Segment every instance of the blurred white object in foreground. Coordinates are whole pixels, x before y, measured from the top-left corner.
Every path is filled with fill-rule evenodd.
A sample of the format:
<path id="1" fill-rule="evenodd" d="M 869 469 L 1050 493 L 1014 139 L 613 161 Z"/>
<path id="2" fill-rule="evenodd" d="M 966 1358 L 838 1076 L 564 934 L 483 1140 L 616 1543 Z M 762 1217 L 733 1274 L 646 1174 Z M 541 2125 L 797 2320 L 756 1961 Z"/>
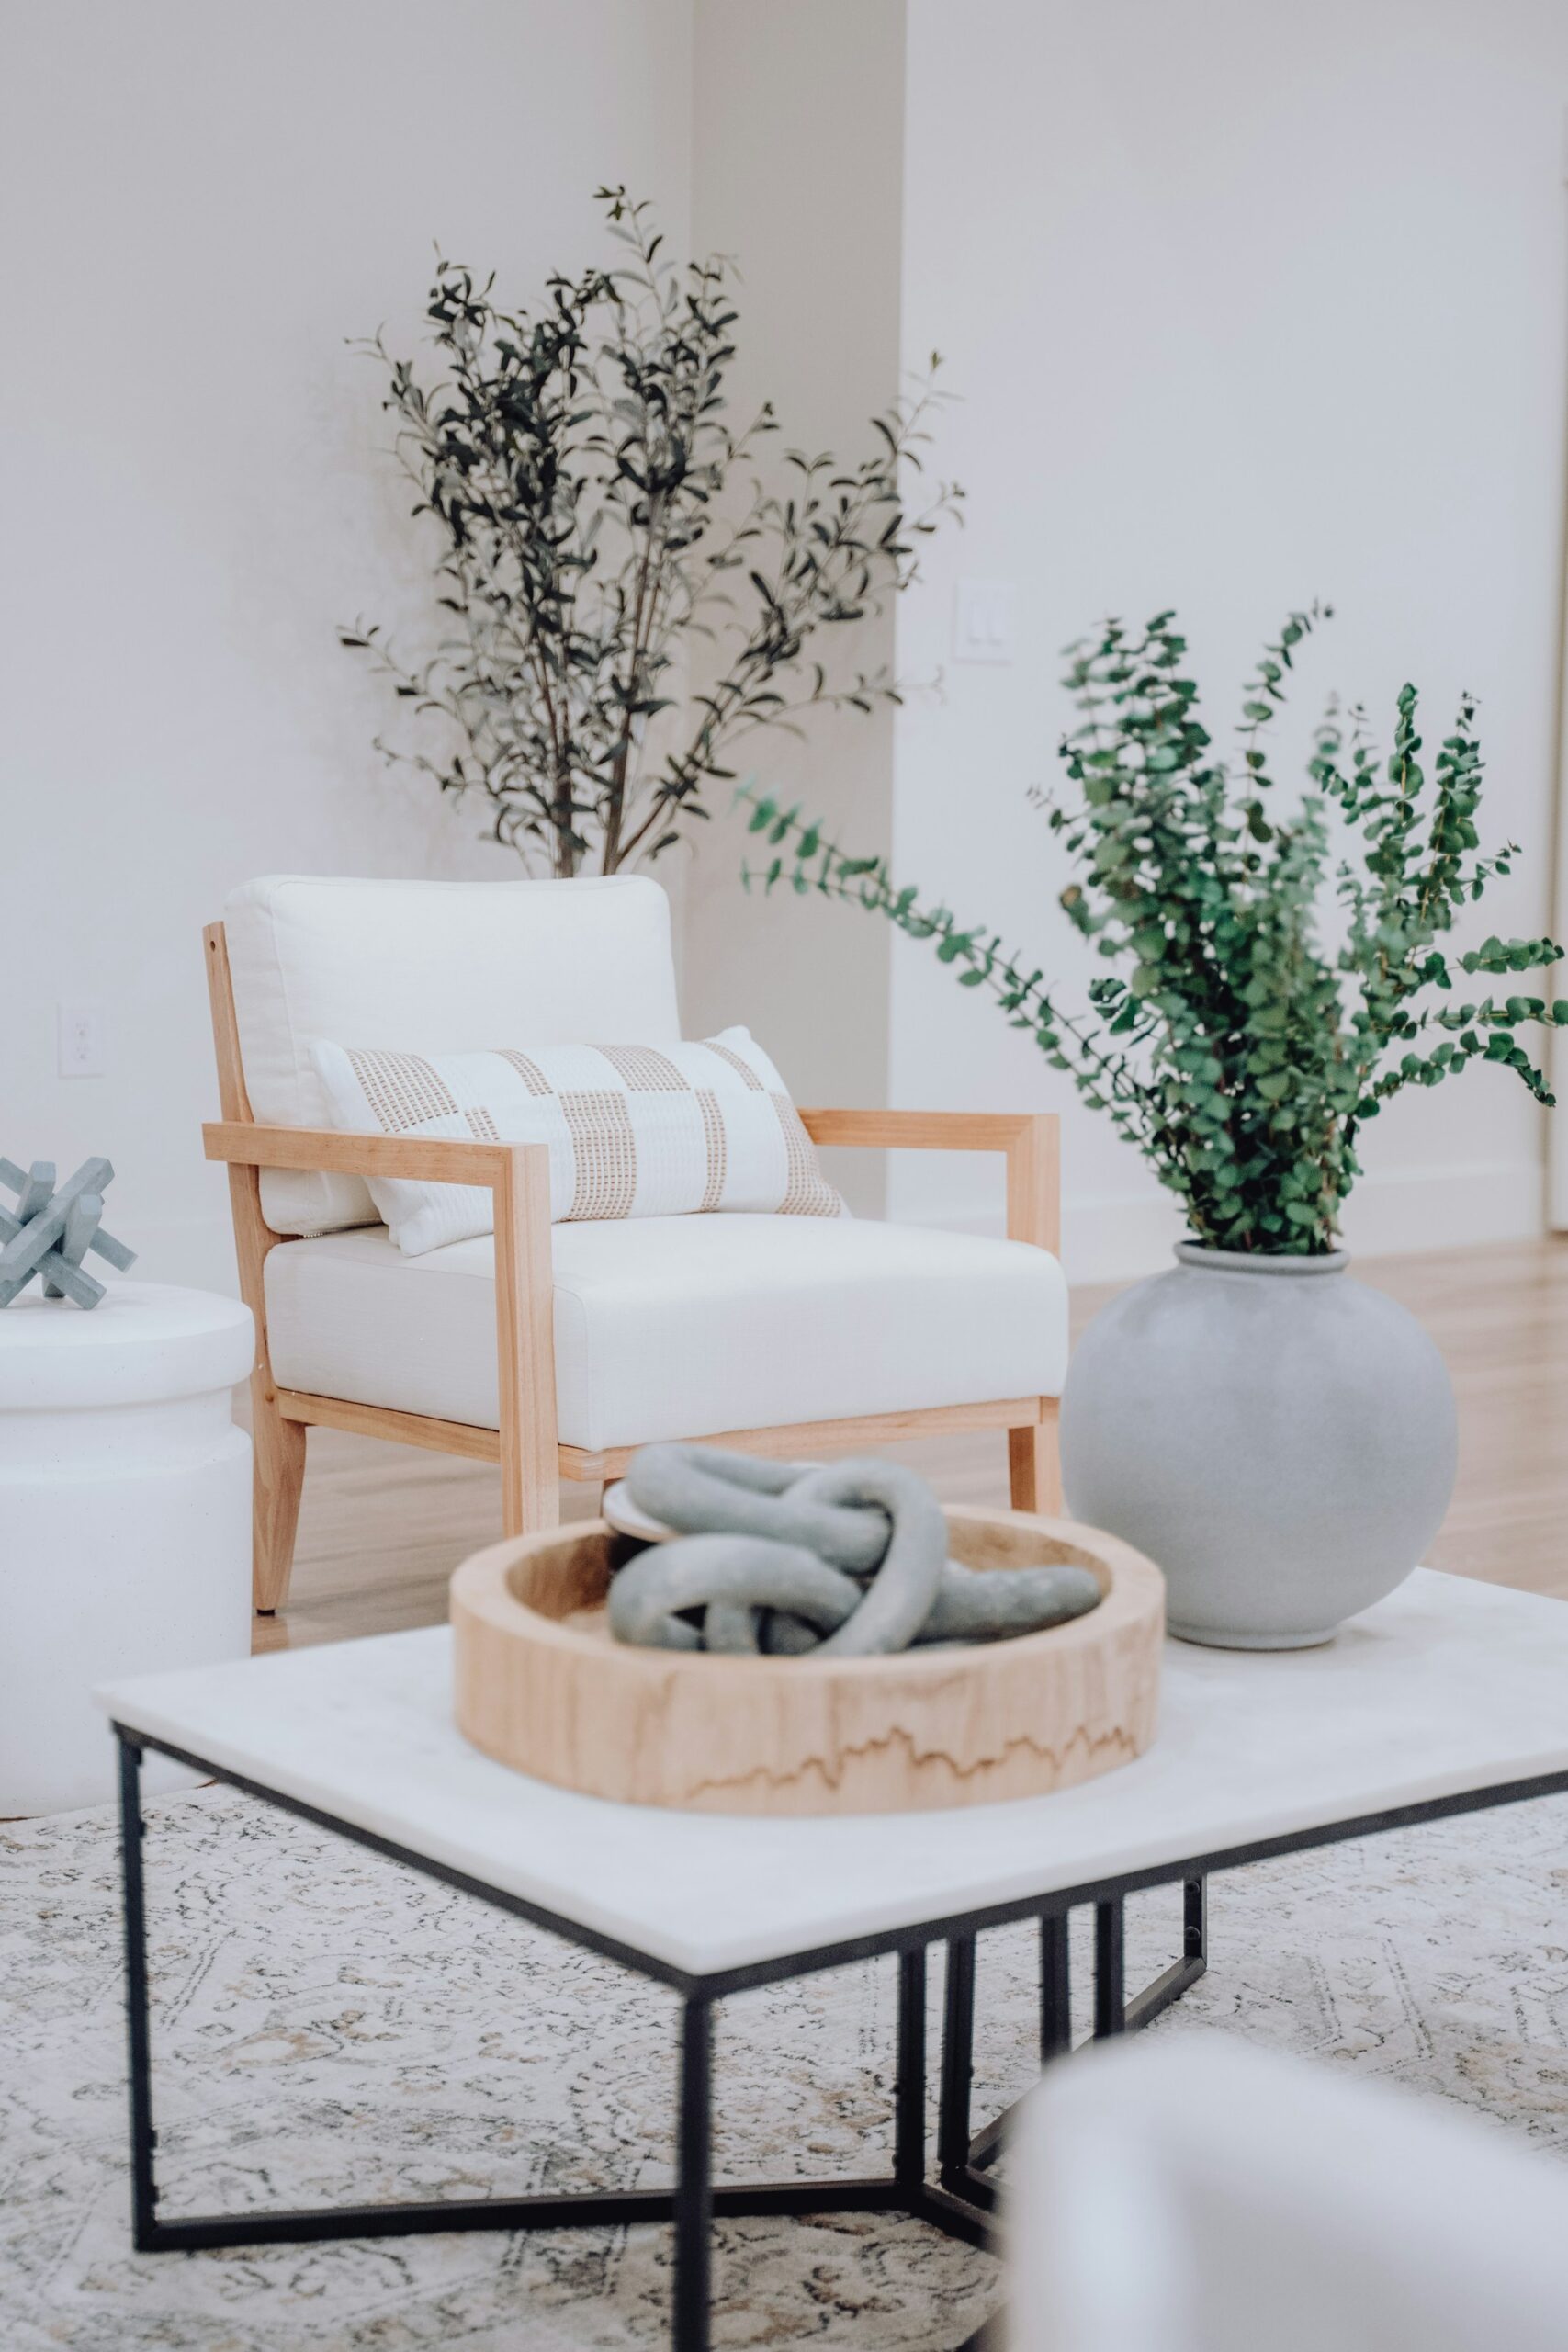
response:
<path id="1" fill-rule="evenodd" d="M 1018 2123 L 1009 2165 L 1007 2315 L 1000 2333 L 1010 2352 L 1562 2352 L 1568 2344 L 1568 2168 L 1448 2105 L 1203 2032 L 1122 2043 L 1052 2067 Z"/>

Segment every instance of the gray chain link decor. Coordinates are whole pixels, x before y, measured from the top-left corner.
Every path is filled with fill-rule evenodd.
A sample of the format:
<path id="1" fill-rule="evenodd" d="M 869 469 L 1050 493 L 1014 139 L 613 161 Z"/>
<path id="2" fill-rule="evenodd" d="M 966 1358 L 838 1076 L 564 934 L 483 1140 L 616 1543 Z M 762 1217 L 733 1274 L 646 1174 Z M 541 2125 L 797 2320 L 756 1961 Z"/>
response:
<path id="1" fill-rule="evenodd" d="M 615 1576 L 609 1600 L 610 1631 L 618 1640 L 657 1647 L 840 1657 L 884 1655 L 916 1645 L 950 1646 L 1039 1631 L 1092 1610 L 1102 1597 L 1096 1577 L 1079 1566 L 973 1570 L 949 1558 L 946 1519 L 931 1489 L 910 1469 L 869 1458 L 822 1467 L 764 1460 L 702 1446 L 658 1443 L 638 1451 L 628 1468 L 626 1489 L 637 1509 L 675 1534 L 637 1555 Z"/>

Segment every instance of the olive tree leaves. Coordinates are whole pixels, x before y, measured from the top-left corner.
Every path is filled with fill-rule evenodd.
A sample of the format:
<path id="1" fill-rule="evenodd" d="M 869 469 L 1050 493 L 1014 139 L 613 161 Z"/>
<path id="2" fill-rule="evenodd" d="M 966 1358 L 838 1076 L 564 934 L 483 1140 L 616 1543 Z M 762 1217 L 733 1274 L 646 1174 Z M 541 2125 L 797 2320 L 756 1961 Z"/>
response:
<path id="1" fill-rule="evenodd" d="M 436 532 L 442 638 L 423 661 L 408 667 L 375 625 L 339 630 L 343 644 L 368 655 L 399 698 L 424 716 L 435 750 L 378 745 L 386 756 L 430 775 L 446 795 L 483 799 L 491 835 L 559 877 L 654 858 L 706 812 L 705 786 L 727 778 L 736 739 L 828 705 L 867 710 L 899 695 L 886 672 L 832 676 L 817 650 L 823 633 L 878 610 L 913 578 L 918 543 L 957 506 L 958 488 L 937 482 L 922 506 L 908 500 L 938 397 L 931 377 L 871 424 L 872 447 L 858 462 L 782 450 L 769 482 L 757 470 L 763 445 L 779 428 L 769 404 L 739 430 L 728 423 L 726 384 L 738 319 L 726 262 L 670 263 L 649 206 L 604 187 L 607 229 L 626 254 L 620 267 L 551 277 L 535 311 L 505 311 L 467 267 L 440 261 L 425 311 L 441 375 L 429 386 L 378 337 L 367 347 L 387 370 L 397 455 Z M 688 695 L 679 657 L 697 637 L 711 645 L 701 689 Z"/>
<path id="2" fill-rule="evenodd" d="M 1192 1235 L 1217 1249 L 1308 1254 L 1333 1249 L 1342 1204 L 1358 1176 L 1357 1130 L 1406 1084 L 1435 1085 L 1479 1057 L 1512 1067 L 1540 1102 L 1553 1100 L 1517 1031 L 1568 1023 L 1568 1002 L 1498 990 L 1473 996 L 1459 982 L 1536 971 L 1563 956 L 1552 941 L 1487 939 L 1480 948 L 1450 956 L 1446 934 L 1517 853 L 1481 855 L 1476 820 L 1483 772 L 1468 697 L 1427 773 L 1414 687 L 1399 693 L 1391 755 L 1375 754 L 1360 711 L 1319 728 L 1301 803 L 1283 818 L 1274 810 L 1268 735 L 1299 647 L 1326 611 L 1293 613 L 1262 658 L 1242 702 L 1239 763 L 1217 760 L 1182 664 L 1187 647 L 1168 611 L 1134 632 L 1117 621 L 1070 650 L 1066 681 L 1082 718 L 1060 746 L 1074 805 L 1043 804 L 1076 868 L 1060 905 L 1114 970 L 1089 983 L 1088 1013 L 1065 1011 L 1039 967 L 893 880 L 883 859 L 849 857 L 796 811 L 750 791 L 750 827 L 773 854 L 748 879 L 850 899 L 929 943 L 965 987 L 981 989 L 1148 1160 L 1186 1206 Z M 1330 894 L 1339 901 L 1336 945 L 1320 943 L 1320 921 Z"/>

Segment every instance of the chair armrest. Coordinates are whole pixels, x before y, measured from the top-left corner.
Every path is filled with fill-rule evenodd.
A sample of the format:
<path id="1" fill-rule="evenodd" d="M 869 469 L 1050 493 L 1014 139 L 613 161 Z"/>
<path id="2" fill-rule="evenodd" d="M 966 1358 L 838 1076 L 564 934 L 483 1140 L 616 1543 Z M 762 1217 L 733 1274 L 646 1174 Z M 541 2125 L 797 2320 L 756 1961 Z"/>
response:
<path id="1" fill-rule="evenodd" d="M 813 1140 L 824 1146 L 880 1148 L 924 1148 L 946 1150 L 1008 1151 L 1035 1122 L 1032 1114 L 1003 1114 L 895 1110 L 818 1109 L 802 1109 L 798 1114 Z M 1055 1114 L 1039 1114 L 1042 1120 L 1055 1125 Z"/>
<path id="2" fill-rule="evenodd" d="M 547 1146 L 495 1144 L 457 1138 L 426 1138 L 265 1125 L 246 1121 L 205 1124 L 203 1133 L 206 1158 L 235 1166 L 317 1171 L 474 1185 L 492 1189 L 508 1175 L 517 1153 L 547 1155 Z"/>
<path id="3" fill-rule="evenodd" d="M 493 1192 L 499 1402 L 503 1519 L 509 1535 L 534 1526 L 554 1489 L 558 1445 L 553 1337 L 553 1290 L 549 1149 L 547 1144 L 512 1144 L 271 1126 L 243 1121 L 225 1121 L 202 1127 L 206 1157 L 230 1165 L 231 1186 L 255 1186 L 245 1172 L 269 1167 L 481 1186 Z M 274 1237 L 269 1235 L 254 1252 L 250 1296 L 260 1325 L 265 1312 L 259 1264 Z"/>
<path id="4" fill-rule="evenodd" d="M 1023 1240 L 1060 1255 L 1059 1115 L 1055 1114 L 1014 1114 L 808 1108 L 798 1113 L 808 1135 L 823 1147 L 987 1151 L 1003 1153 L 1007 1163 L 1007 1229 L 1010 1238 Z"/>

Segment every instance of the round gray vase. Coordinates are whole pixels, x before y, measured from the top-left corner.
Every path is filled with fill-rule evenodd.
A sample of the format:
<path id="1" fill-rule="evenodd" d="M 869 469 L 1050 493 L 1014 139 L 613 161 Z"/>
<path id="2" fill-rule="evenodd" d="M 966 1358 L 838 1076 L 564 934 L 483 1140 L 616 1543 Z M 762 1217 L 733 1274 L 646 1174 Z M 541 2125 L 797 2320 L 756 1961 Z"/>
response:
<path id="1" fill-rule="evenodd" d="M 1404 1307 L 1347 1276 L 1347 1253 L 1311 1257 L 1233 1253 L 1179 1244 L 1176 1269 L 1144 1282 L 1102 1309 L 1072 1356 L 1060 1414 L 1065 1494 L 1072 1514 L 1134 1544 L 1166 1572 L 1169 1631 L 1190 1641 L 1223 1647 L 1283 1649 L 1325 1643 L 1342 1621 L 1386 1595 L 1414 1569 L 1443 1521 L 1456 1472 L 1456 1415 L 1448 1373 L 1436 1346 Z"/>

